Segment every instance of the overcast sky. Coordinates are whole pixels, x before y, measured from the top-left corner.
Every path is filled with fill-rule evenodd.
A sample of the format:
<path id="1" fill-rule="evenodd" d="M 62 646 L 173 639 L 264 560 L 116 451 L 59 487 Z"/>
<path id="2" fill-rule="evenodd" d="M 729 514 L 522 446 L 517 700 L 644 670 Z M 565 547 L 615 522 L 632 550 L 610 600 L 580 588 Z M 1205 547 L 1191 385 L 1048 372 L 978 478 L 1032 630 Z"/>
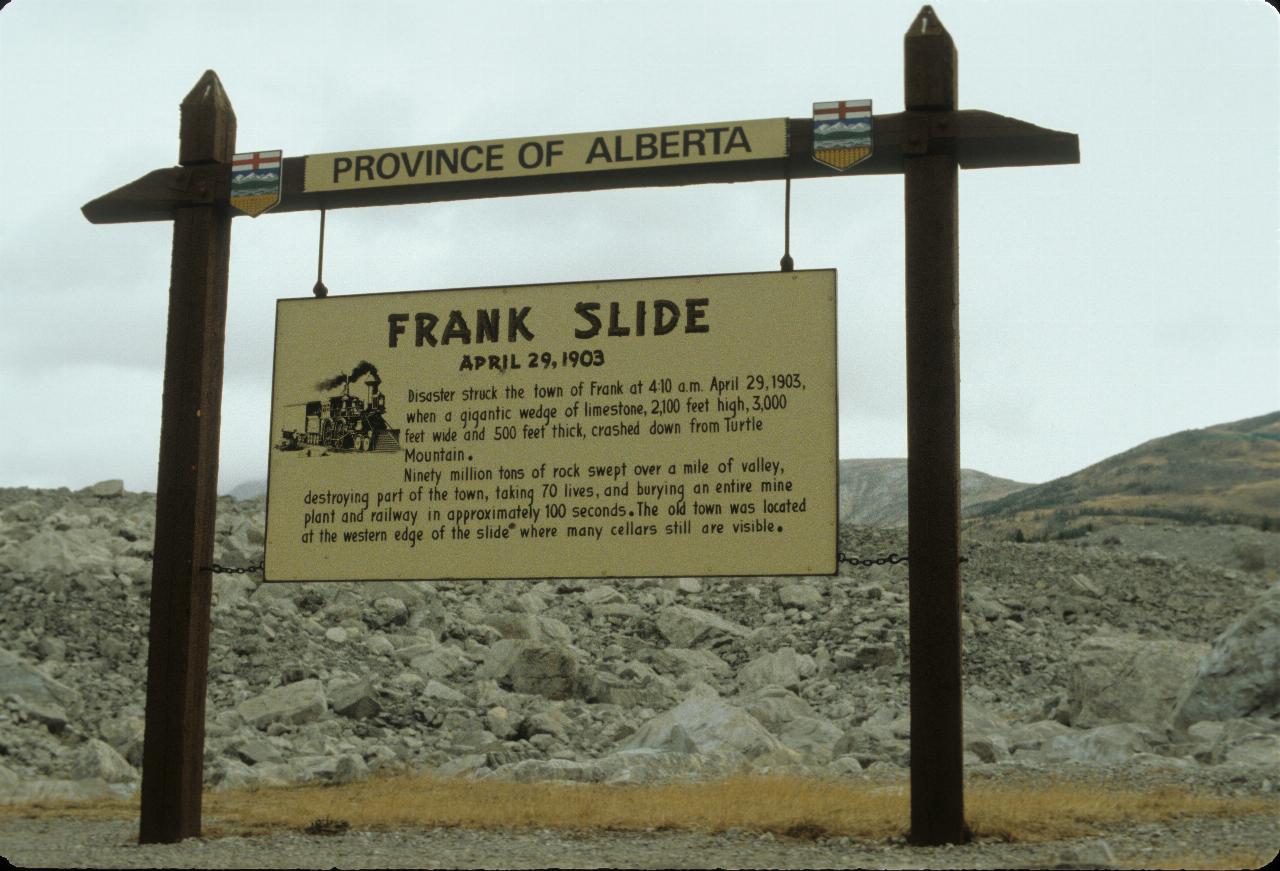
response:
<path id="1" fill-rule="evenodd" d="M 237 151 L 283 149 L 284 155 L 810 114 L 813 101 L 872 98 L 877 114 L 902 111 L 902 38 L 920 3 L 495 0 L 485 3 L 16 0 L 0 12 L 0 378 L 7 391 L 0 415 L 0 486 L 76 487 L 119 476 L 130 490 L 154 490 L 159 438 L 171 223 L 90 225 L 78 211 L 85 202 L 177 159 L 178 104 L 207 68 L 218 72 L 238 116 Z M 962 465 L 1034 483 L 1070 473 L 1152 437 L 1280 409 L 1280 101 L 1277 15 L 1253 0 L 1047 2 L 942 0 L 933 6 L 958 45 L 960 108 L 983 109 L 1080 135 L 1080 165 L 963 171 L 960 178 Z M 782 250 L 783 183 L 760 182 L 343 210 L 329 213 L 324 280 L 334 294 L 777 269 Z M 797 180 L 792 189 L 792 252 L 798 267 L 839 269 L 840 455 L 845 458 L 906 456 L 902 177 Z M 308 294 L 315 279 L 318 212 L 241 217 L 233 222 L 220 486 L 265 476 L 275 299 Z"/>

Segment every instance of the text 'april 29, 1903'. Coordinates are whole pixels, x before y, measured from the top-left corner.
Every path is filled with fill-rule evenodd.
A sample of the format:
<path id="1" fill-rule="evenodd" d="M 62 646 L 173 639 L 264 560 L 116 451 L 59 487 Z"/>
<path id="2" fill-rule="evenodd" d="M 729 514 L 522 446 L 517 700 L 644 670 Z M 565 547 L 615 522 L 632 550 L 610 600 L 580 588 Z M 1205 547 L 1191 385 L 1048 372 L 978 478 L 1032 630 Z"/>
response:
<path id="1" fill-rule="evenodd" d="M 835 272 L 807 271 L 404 293 L 279 302 L 268 503 L 266 578 L 272 580 L 600 577 L 690 575 L 817 574 L 834 572 L 836 519 Z"/>

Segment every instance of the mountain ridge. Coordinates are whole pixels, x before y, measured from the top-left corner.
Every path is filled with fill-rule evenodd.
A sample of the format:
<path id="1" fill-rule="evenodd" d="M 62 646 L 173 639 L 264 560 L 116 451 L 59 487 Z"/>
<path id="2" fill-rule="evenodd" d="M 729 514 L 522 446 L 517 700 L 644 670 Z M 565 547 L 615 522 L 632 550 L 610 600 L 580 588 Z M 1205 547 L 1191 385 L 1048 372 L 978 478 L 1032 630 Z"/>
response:
<path id="1" fill-rule="evenodd" d="M 1280 529 L 1280 410 L 1271 413 L 1154 438 L 1063 477 L 972 506 L 967 513 L 966 529 L 1003 536 L 1037 539 L 1071 537 L 1115 523 L 1156 522 L 1239 524 L 1265 529 Z"/>

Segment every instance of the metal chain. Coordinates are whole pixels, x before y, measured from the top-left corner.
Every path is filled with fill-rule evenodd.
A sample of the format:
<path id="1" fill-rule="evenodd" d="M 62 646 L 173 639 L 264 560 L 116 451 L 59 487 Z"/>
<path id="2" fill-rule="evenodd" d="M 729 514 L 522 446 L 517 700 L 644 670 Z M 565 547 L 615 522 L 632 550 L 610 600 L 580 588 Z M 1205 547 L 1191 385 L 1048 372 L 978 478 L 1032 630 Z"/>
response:
<path id="1" fill-rule="evenodd" d="M 263 561 L 252 565 L 241 567 L 228 567 L 215 563 L 209 566 L 202 567 L 202 570 L 207 570 L 219 574 L 250 574 L 263 571 L 264 567 Z M 154 556 L 152 552 L 145 552 L 140 554 L 132 554 L 143 560 L 149 562 L 154 560 Z"/>
<path id="2" fill-rule="evenodd" d="M 906 562 L 910 558 L 906 555 L 900 555 L 894 553 L 878 558 L 860 558 L 848 555 L 842 552 L 838 552 L 838 562 L 856 566 L 868 567 L 875 565 L 893 565 Z M 968 557 L 960 556 L 959 562 L 964 563 L 969 561 Z"/>
<path id="3" fill-rule="evenodd" d="M 905 555 L 900 556 L 896 553 L 892 553 L 887 556 L 876 558 L 861 558 L 848 555 L 842 552 L 838 552 L 838 562 L 845 563 L 851 565 L 868 567 L 875 565 L 883 565 L 887 564 L 892 565 L 908 561 L 909 557 Z"/>
<path id="4" fill-rule="evenodd" d="M 260 562 L 253 565 L 242 567 L 226 567 L 215 563 L 207 568 L 210 572 L 225 574 L 250 574 L 263 571 L 264 567 L 264 563 Z"/>

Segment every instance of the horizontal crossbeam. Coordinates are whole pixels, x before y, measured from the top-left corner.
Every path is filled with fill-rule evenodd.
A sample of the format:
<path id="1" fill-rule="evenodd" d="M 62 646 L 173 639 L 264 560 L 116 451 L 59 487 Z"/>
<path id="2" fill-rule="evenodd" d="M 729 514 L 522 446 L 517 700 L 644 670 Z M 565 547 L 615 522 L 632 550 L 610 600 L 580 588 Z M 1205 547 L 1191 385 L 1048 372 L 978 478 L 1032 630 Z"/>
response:
<path id="1" fill-rule="evenodd" d="M 977 109 L 948 112 L 905 112 L 874 117 L 874 151 L 867 160 L 841 173 L 812 160 L 813 123 L 811 119 L 788 119 L 789 157 L 780 158 L 459 181 L 308 193 L 303 190 L 305 156 L 284 159 L 281 201 L 270 213 L 418 203 L 636 187 L 652 187 L 903 173 L 903 157 L 940 153 L 955 154 L 962 169 L 1079 163 L 1078 136 Z M 167 167 L 153 171 L 82 206 L 82 213 L 95 224 L 171 220 L 182 207 L 229 202 L 230 170 L 228 164 L 212 163 L 203 165 Z"/>

